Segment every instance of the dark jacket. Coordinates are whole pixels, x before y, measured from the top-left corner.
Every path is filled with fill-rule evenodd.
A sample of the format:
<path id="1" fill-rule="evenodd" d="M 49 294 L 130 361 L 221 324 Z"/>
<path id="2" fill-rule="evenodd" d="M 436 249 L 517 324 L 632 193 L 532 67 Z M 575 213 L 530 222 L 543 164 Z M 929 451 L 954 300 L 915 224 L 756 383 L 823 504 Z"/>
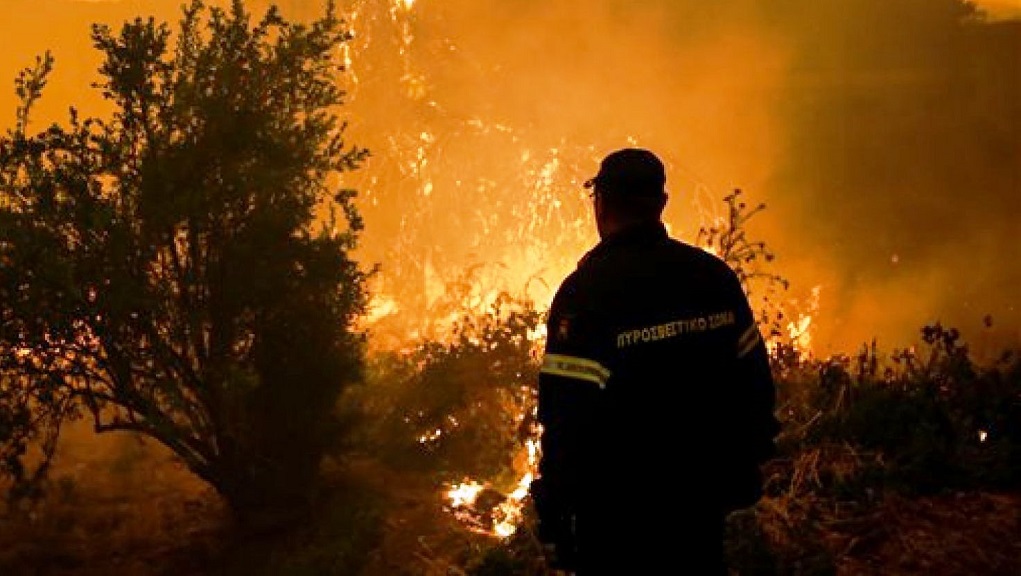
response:
<path id="1" fill-rule="evenodd" d="M 704 511 L 719 515 L 754 504 L 761 497 L 762 481 L 759 466 L 772 456 L 779 425 L 774 416 L 775 392 L 765 347 L 745 295 L 734 272 L 719 257 L 670 238 L 660 223 L 633 227 L 602 241 L 582 259 L 577 269 L 560 285 L 549 314 L 546 350 L 539 383 L 538 419 L 543 427 L 539 476 L 533 490 L 540 522 L 567 514 L 580 522 L 617 513 L 637 520 L 662 515 L 673 505 L 678 513 L 694 504 Z"/>

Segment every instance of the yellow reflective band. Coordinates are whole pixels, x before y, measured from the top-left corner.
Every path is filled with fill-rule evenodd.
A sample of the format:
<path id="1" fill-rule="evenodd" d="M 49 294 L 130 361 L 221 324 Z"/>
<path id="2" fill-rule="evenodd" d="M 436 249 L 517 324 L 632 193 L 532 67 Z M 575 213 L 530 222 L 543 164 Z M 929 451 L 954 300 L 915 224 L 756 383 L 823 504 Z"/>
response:
<path id="1" fill-rule="evenodd" d="M 761 336 L 755 325 L 748 329 L 754 332 L 748 337 L 742 336 L 739 342 L 740 349 L 738 353 L 738 358 L 742 358 L 755 349 L 761 339 Z"/>
<path id="2" fill-rule="evenodd" d="M 599 363 L 590 359 L 556 354 L 549 354 L 545 356 L 540 372 L 542 373 L 582 380 L 597 384 L 600 388 L 604 388 L 612 373 Z"/>
<path id="3" fill-rule="evenodd" d="M 756 340 L 759 333 L 757 326 L 754 323 L 746 329 L 741 335 L 738 340 L 738 347 L 741 348 L 745 347 L 749 342 Z"/>

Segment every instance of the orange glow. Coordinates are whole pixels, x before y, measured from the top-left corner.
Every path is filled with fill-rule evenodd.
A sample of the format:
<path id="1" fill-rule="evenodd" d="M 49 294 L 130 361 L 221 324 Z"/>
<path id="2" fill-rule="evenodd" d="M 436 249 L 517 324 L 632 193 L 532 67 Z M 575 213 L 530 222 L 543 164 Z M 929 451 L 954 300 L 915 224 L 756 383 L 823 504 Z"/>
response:
<path id="1" fill-rule="evenodd" d="M 968 261 L 978 242 L 995 245 L 996 237 L 946 247 L 930 263 L 910 261 L 898 247 L 897 275 L 862 285 L 855 280 L 863 264 L 829 259 L 829 248 L 805 236 L 794 209 L 810 191 L 775 183 L 778 167 L 785 165 L 789 129 L 776 107 L 792 86 L 792 47 L 752 15 L 751 2 L 690 11 L 695 20 L 680 22 L 668 3 L 645 2 L 622 14 L 607 3 L 585 1 L 521 5 L 496 2 L 385 0 L 340 0 L 337 9 L 350 25 L 355 39 L 339 49 L 349 91 L 349 141 L 368 147 L 374 155 L 362 170 L 344 176 L 343 183 L 359 190 L 366 228 L 360 255 L 365 262 L 380 262 L 386 291 L 380 297 L 393 302 L 392 315 L 409 319 L 398 333 L 412 334 L 448 283 L 469 267 L 480 264 L 501 269 L 485 279 L 488 288 L 528 294 L 541 306 L 548 304 L 553 288 L 597 239 L 581 186 L 606 150 L 628 143 L 660 150 L 668 166 L 670 201 L 664 218 L 677 238 L 691 238 L 721 197 L 737 185 L 772 206 L 756 224 L 756 233 L 776 248 L 784 275 L 796 286 L 826 285 L 830 309 L 811 320 L 812 345 L 820 351 L 843 351 L 875 336 L 903 342 L 951 300 L 940 287 L 953 283 L 946 262 Z M 32 123 L 35 129 L 65 118 L 68 104 L 75 104 L 84 115 L 103 113 L 107 109 L 90 85 L 100 60 L 88 37 L 90 22 L 117 23 L 142 14 L 172 23 L 179 19 L 180 2 L 169 0 L 51 1 L 6 0 L 0 4 L 4 49 L 0 55 L 0 127 L 13 124 L 14 97 L 9 85 L 17 71 L 48 48 L 56 56 L 56 68 Z M 318 15 L 324 2 L 279 0 L 285 17 L 303 19 Z M 995 16 L 1009 16 L 1014 0 L 986 0 L 977 4 Z M 1011 287 L 992 261 L 979 274 L 987 283 Z M 250 11 L 258 17 L 270 2 L 249 0 Z M 1001 307 L 983 312 L 1017 316 L 1021 311 Z M 982 316 L 965 308 L 961 315 Z"/>
<path id="2" fill-rule="evenodd" d="M 535 429 L 533 438 L 527 440 L 522 450 L 515 459 L 515 468 L 520 474 L 517 482 L 509 491 L 505 492 L 486 484 L 467 478 L 462 483 L 452 484 L 444 493 L 447 506 L 458 519 L 475 532 L 502 539 L 513 535 L 522 521 L 525 501 L 529 493 L 529 487 L 536 474 L 540 452 L 538 438 L 540 431 Z M 484 511 L 475 509 L 479 495 L 487 489 L 495 491 L 500 494 L 500 499 L 490 510 Z"/>
<path id="3" fill-rule="evenodd" d="M 474 481 L 467 481 L 463 483 L 452 485 L 446 494 L 450 502 L 450 506 L 456 509 L 474 504 L 478 496 L 484 488 L 484 486 Z"/>
<path id="4" fill-rule="evenodd" d="M 349 118 L 348 140 L 373 152 L 363 169 L 342 175 L 342 184 L 356 189 L 366 226 L 358 256 L 365 263 L 382 263 L 362 325 L 371 332 L 370 346 L 395 348 L 420 337 L 443 338 L 462 313 L 439 306 L 467 269 L 472 271 L 462 295 L 472 311 L 487 310 L 502 291 L 531 298 L 540 309 L 548 305 L 556 287 L 598 239 L 586 193 L 581 187 L 606 152 L 622 145 L 639 145 L 659 151 L 667 164 L 670 199 L 664 218 L 673 236 L 691 240 L 700 226 L 716 221 L 721 198 L 737 186 L 771 205 L 751 231 L 778 249 L 780 271 L 796 286 L 815 286 L 789 316 L 785 334 L 803 360 L 853 348 L 877 335 L 899 343 L 916 336 L 918 327 L 948 306 L 964 314 L 946 287 L 961 280 L 947 263 L 974 263 L 1016 303 L 1016 283 L 997 269 L 1003 263 L 990 257 L 1004 246 L 980 224 L 967 242 L 929 240 L 930 260 L 913 259 L 897 245 L 877 262 L 832 259 L 834 248 L 805 233 L 804 221 L 822 219 L 838 230 L 846 217 L 821 203 L 799 178 L 816 167 L 791 153 L 792 110 L 813 96 L 797 90 L 799 82 L 825 82 L 814 77 L 826 61 L 798 61 L 795 47 L 765 21 L 754 2 L 635 2 L 620 11 L 620 3 L 584 1 L 522 3 L 503 0 L 340 0 L 337 5 L 355 37 L 338 52 L 349 97 L 342 114 Z M 47 48 L 56 56 L 56 66 L 31 128 L 66 119 L 67 105 L 75 104 L 83 115 L 103 114 L 108 107 L 88 85 L 95 80 L 100 56 L 90 47 L 89 24 L 151 15 L 171 23 L 179 20 L 181 0 L 0 0 L 0 130 L 13 124 L 15 103 L 10 81 Z M 500 539 L 513 535 L 520 523 L 529 485 L 537 473 L 538 429 L 515 455 L 512 485 L 471 478 L 450 484 L 438 495 L 453 514 L 473 530 Z M 279 0 L 285 18 L 302 19 L 320 14 L 322 1 Z M 1021 16 L 1018 0 L 983 0 L 976 3 L 996 16 Z M 413 438 L 423 445 L 443 441 L 439 427 Z M 476 508 L 486 490 L 500 496 L 488 511 Z M 538 353 L 546 337 L 545 325 L 528 335 Z M 257 17 L 271 2 L 252 0 L 247 5 Z M 882 272 L 869 282 L 859 280 L 863 269 Z M 938 199 L 924 198 L 919 205 L 939 204 Z M 876 214 L 887 205 L 874 198 Z M 840 80 L 845 70 L 829 71 Z M 990 125 L 1009 121 L 990 117 Z"/>
<path id="5" fill-rule="evenodd" d="M 813 356 L 812 341 L 812 328 L 813 316 L 818 313 L 821 286 L 815 286 L 811 291 L 811 296 L 804 310 L 797 310 L 798 319 L 789 323 L 787 327 L 790 340 L 799 354 L 802 360 L 806 360 Z"/>

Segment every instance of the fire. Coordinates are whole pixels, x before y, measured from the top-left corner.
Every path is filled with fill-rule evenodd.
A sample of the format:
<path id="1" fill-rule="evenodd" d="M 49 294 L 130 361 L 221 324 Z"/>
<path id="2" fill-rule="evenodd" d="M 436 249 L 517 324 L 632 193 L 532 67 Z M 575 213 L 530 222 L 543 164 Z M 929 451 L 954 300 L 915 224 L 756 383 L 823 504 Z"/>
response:
<path id="1" fill-rule="evenodd" d="M 387 317 L 399 312 L 399 306 L 393 298 L 386 295 L 377 293 L 371 299 L 368 305 L 368 309 L 363 319 L 366 324 L 373 324 Z"/>
<path id="2" fill-rule="evenodd" d="M 807 304 L 807 310 L 798 313 L 798 319 L 789 323 L 787 327 L 789 336 L 792 343 L 802 360 L 806 360 L 812 356 L 812 325 L 813 315 L 818 312 L 821 290 L 821 285 L 817 285 L 811 289 L 811 295 Z"/>
<path id="3" fill-rule="evenodd" d="M 421 444 L 427 444 L 435 441 L 439 439 L 443 434 L 442 429 L 437 428 L 437 429 L 419 436 L 418 441 Z"/>
<path id="4" fill-rule="evenodd" d="M 448 507 L 455 516 L 475 532 L 501 539 L 507 538 L 515 534 L 523 518 L 525 501 L 529 493 L 529 489 L 537 471 L 539 453 L 538 429 L 535 429 L 533 438 L 527 440 L 521 454 L 526 468 L 521 474 L 513 488 L 508 492 L 503 492 L 490 485 L 466 478 L 462 483 L 453 484 L 444 492 Z M 488 510 L 477 510 L 479 496 L 487 491 L 493 492 L 499 496 L 499 501 Z"/>
<path id="5" fill-rule="evenodd" d="M 811 353 L 811 329 L 812 315 L 800 314 L 799 319 L 795 322 L 790 322 L 787 327 L 789 336 L 795 347 L 804 358 Z"/>
<path id="6" fill-rule="evenodd" d="M 393 323 L 393 343 L 399 347 L 401 339 L 425 337 L 443 340 L 445 330 L 459 320 L 460 313 L 437 307 L 454 275 L 468 267 L 493 266 L 467 296 L 473 310 L 486 310 L 502 290 L 524 295 L 541 304 L 549 304 L 556 282 L 576 266 L 577 258 L 597 240 L 590 204 L 580 184 L 602 154 L 594 145 L 572 145 L 562 140 L 538 141 L 528 127 L 477 115 L 477 111 L 446 101 L 423 65 L 431 54 L 459 54 L 460 47 L 454 39 L 423 34 L 421 43 L 414 34 L 426 22 L 425 7 L 412 0 L 354 0 L 349 14 L 356 50 L 345 44 L 342 56 L 352 87 L 349 104 L 363 117 L 392 116 L 395 123 L 369 127 L 377 142 L 365 142 L 375 153 L 364 169 L 345 175 L 345 184 L 359 191 L 366 222 L 379 218 L 394 241 L 368 256 L 370 260 L 386 259 L 380 275 L 384 283 L 374 293 L 365 321 L 379 342 L 388 322 Z M 468 478 L 445 485 L 439 494 L 447 508 L 471 529 L 500 539 L 512 535 L 520 523 L 529 485 L 537 472 L 538 434 L 536 430 L 514 458 L 514 484 Z M 813 309 L 807 311 L 788 327 L 800 351 L 810 352 Z M 445 440 L 443 429 L 416 430 L 418 443 L 425 445 Z M 543 325 L 527 335 L 538 355 L 547 336 Z M 701 184 L 696 185 L 696 199 L 715 197 Z M 386 49 L 385 60 L 372 57 Z"/>
<path id="7" fill-rule="evenodd" d="M 533 477 L 531 473 L 527 473 L 519 480 L 517 488 L 507 496 L 506 500 L 497 507 L 499 513 L 493 527 L 493 532 L 502 539 L 514 534 L 522 519 L 523 500 L 527 497 Z"/>
<path id="8" fill-rule="evenodd" d="M 450 502 L 450 506 L 455 509 L 474 505 L 479 495 L 485 487 L 477 482 L 469 480 L 469 481 L 451 486 L 446 493 L 446 497 Z"/>
<path id="9" fill-rule="evenodd" d="M 529 330 L 527 337 L 533 344 L 533 351 L 537 354 L 541 353 L 542 351 L 547 334 L 547 325 L 540 323 L 535 330 Z"/>

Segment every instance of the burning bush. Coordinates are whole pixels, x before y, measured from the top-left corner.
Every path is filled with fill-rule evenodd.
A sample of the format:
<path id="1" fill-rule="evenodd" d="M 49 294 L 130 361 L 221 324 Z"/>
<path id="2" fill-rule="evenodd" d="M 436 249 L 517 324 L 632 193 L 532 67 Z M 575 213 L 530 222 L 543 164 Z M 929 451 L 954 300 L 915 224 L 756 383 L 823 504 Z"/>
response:
<path id="1" fill-rule="evenodd" d="M 466 477 L 494 478 L 507 474 L 513 467 L 513 456 L 530 433 L 538 369 L 536 339 L 542 327 L 542 314 L 529 302 L 501 293 L 482 311 L 463 308 L 447 334 L 417 341 L 400 350 L 377 353 L 370 362 L 370 383 L 365 393 L 364 406 L 376 422 L 367 437 L 387 461 L 402 468 L 435 471 L 451 479 Z"/>

